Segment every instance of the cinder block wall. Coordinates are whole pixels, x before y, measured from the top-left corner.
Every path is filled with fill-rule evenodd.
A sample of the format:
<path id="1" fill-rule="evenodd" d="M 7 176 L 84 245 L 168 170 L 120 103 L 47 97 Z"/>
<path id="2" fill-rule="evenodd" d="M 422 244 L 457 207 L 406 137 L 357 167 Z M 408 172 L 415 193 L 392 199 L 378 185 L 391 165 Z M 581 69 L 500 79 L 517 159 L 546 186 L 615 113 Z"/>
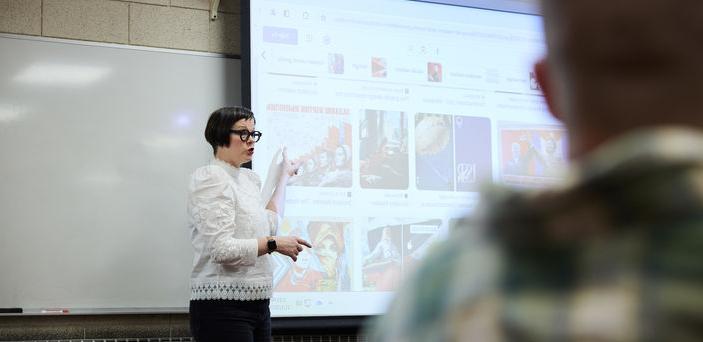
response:
<path id="1" fill-rule="evenodd" d="M 170 48 L 231 54 L 239 55 L 241 50 L 240 37 L 240 0 L 221 0 L 217 20 L 210 20 L 209 9 L 209 0 L 0 0 L 0 32 L 18 34 L 154 47 Z"/>

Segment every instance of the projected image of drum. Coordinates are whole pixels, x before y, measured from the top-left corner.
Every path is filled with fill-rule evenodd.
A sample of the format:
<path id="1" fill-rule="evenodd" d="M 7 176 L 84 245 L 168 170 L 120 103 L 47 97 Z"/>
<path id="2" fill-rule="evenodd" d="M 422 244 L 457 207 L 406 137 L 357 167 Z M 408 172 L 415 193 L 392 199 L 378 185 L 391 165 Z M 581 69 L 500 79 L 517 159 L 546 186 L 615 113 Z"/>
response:
<path id="1" fill-rule="evenodd" d="M 453 144 L 453 138 L 452 115 L 418 113 L 415 118 L 415 147 L 416 169 L 416 185 L 418 189 L 427 190 L 450 191 L 454 191 Z"/>

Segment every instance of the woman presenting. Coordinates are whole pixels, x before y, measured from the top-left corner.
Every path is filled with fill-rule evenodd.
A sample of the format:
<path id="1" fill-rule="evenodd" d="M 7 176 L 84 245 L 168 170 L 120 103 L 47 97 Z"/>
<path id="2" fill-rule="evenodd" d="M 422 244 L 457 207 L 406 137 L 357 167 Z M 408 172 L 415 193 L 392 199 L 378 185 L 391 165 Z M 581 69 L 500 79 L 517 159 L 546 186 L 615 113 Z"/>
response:
<path id="1" fill-rule="evenodd" d="M 283 155 L 283 167 L 270 201 L 263 204 L 260 178 L 251 170 L 239 166 L 252 160 L 255 144 L 261 137 L 261 132 L 255 130 L 255 118 L 250 110 L 240 107 L 226 107 L 215 111 L 210 116 L 205 129 L 205 139 L 213 147 L 214 158 L 209 165 L 198 168 L 192 175 L 189 186 L 188 210 L 192 243 L 195 252 L 191 280 L 190 322 L 193 335 L 198 342 L 215 341 L 271 341 L 269 301 L 272 293 L 272 268 L 269 254 L 273 252 L 281 253 L 295 260 L 304 246 L 311 247 L 308 242 L 295 236 L 274 237 L 278 224 L 278 218 L 283 216 L 286 183 L 296 173 L 298 165 L 289 161 L 284 148 Z"/>

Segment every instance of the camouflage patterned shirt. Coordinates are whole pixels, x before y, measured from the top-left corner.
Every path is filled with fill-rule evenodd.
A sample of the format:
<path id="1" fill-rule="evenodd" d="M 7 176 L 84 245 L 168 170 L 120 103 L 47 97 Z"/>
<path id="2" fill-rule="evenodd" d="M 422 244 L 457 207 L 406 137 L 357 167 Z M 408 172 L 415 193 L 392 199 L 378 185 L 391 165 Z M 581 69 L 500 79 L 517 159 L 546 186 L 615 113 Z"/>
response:
<path id="1" fill-rule="evenodd" d="M 376 320 L 369 331 L 370 341 L 500 341 L 600 340 L 607 341 L 655 340 L 684 341 L 703 339 L 703 132 L 683 128 L 663 127 L 634 132 L 605 145 L 575 165 L 566 184 L 558 188 L 534 193 L 528 193 L 496 188 L 485 191 L 482 207 L 473 218 L 462 221 L 448 240 L 437 245 L 399 292 L 388 313 Z"/>

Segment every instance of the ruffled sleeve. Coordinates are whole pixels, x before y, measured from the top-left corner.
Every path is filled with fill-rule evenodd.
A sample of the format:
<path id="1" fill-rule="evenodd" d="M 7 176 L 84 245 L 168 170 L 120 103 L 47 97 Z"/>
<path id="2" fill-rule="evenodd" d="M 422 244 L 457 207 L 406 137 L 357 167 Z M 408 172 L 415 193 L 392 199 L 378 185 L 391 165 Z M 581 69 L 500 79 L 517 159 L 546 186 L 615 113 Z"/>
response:
<path id="1" fill-rule="evenodd" d="M 236 239 L 234 234 L 238 228 L 235 223 L 236 212 L 234 190 L 228 179 L 227 172 L 217 167 L 209 166 L 197 170 L 193 175 L 190 186 L 190 212 L 197 230 L 196 234 L 200 234 L 204 241 L 204 252 L 209 254 L 211 261 L 220 264 L 243 266 L 255 265 L 258 254 L 258 244 L 256 239 Z"/>

